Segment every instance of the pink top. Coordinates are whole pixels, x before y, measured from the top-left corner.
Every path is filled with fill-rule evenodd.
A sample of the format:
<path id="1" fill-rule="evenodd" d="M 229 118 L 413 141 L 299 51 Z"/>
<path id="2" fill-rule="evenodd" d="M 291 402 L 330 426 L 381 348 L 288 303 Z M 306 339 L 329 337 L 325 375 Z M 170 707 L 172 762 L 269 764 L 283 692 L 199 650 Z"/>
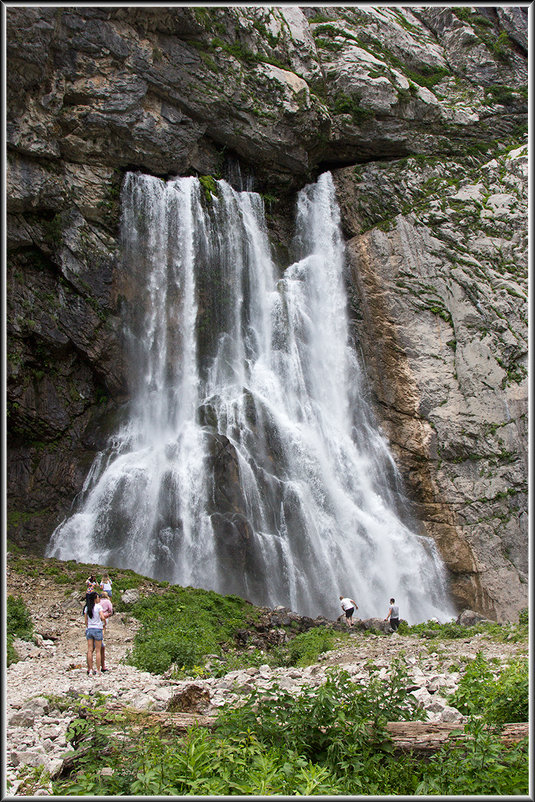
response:
<path id="1" fill-rule="evenodd" d="M 100 598 L 100 605 L 105 618 L 107 618 L 112 615 L 113 611 L 113 607 L 111 601 L 105 598 Z"/>

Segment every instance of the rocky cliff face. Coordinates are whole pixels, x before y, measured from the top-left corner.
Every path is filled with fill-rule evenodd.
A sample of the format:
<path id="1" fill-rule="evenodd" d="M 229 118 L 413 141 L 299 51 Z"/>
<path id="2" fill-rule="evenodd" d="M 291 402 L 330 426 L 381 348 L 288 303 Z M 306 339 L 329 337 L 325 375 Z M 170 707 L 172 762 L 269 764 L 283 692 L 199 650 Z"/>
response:
<path id="1" fill-rule="evenodd" d="M 474 602 L 490 616 L 513 616 L 525 598 L 528 565 L 526 545 L 527 475 L 527 222 L 526 215 L 527 157 L 525 145 L 487 161 L 418 159 L 346 168 L 335 172 L 343 210 L 355 294 L 353 303 L 360 342 L 371 379 L 371 390 L 379 419 L 395 451 L 425 531 L 433 535 L 453 575 L 452 590 L 460 603 Z"/>
<path id="2" fill-rule="evenodd" d="M 179 7 L 7 7 L 8 260 L 7 264 L 8 534 L 21 544 L 41 549 L 79 491 L 93 458 L 120 417 L 128 399 L 128 374 L 121 344 L 121 311 L 129 296 L 129 275 L 120 258 L 118 197 L 124 171 L 136 169 L 162 176 L 191 174 L 233 178 L 238 164 L 270 202 L 274 246 L 284 251 L 294 191 L 325 169 L 334 170 L 348 242 L 355 332 L 370 378 L 370 391 L 378 417 L 394 449 L 423 530 L 434 536 L 451 572 L 453 593 L 459 602 L 494 618 L 514 618 L 527 598 L 526 180 L 527 160 L 523 141 L 527 112 L 527 5 L 507 8 Z"/>

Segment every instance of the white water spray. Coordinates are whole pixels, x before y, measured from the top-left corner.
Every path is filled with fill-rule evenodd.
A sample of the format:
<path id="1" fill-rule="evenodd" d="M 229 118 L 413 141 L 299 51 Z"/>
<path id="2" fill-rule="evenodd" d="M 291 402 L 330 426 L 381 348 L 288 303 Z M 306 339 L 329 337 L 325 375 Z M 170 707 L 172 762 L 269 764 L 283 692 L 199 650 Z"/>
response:
<path id="1" fill-rule="evenodd" d="M 47 555 L 131 568 L 148 576 L 244 596 L 256 604 L 287 605 L 300 614 L 338 616 L 340 593 L 357 599 L 360 618 L 385 615 L 391 595 L 396 597 L 403 617 L 413 623 L 434 616 L 444 621 L 455 614 L 447 594 L 444 570 L 432 540 L 415 534 L 396 512 L 397 497 L 391 482 L 396 475 L 394 462 L 363 398 L 363 382 L 354 350 L 350 345 L 344 282 L 344 251 L 332 178 L 328 172 L 299 194 L 295 242 L 296 260 L 280 277 L 271 258 L 262 200 L 255 192 L 237 192 L 223 180 L 209 203 L 197 178 L 180 178 L 165 183 L 155 177 L 127 174 L 122 195 L 124 264 L 136 290 L 127 327 L 132 366 L 132 407 L 128 420 L 97 459 L 88 476 L 76 512 L 53 532 Z"/>

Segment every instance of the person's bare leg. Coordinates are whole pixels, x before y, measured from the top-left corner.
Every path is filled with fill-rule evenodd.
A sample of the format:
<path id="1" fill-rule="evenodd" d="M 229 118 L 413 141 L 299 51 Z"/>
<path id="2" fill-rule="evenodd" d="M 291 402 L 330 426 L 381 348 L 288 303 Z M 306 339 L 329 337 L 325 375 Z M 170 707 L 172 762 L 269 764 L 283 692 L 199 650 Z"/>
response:
<path id="1" fill-rule="evenodd" d="M 101 655 L 101 670 L 104 671 L 106 670 L 105 665 L 105 645 L 103 641 L 101 644 L 101 651 L 100 649 Z"/>
<path id="2" fill-rule="evenodd" d="M 87 652 L 86 659 L 87 663 L 88 673 L 92 671 L 93 665 L 93 639 L 88 637 L 87 642 Z"/>
<path id="3" fill-rule="evenodd" d="M 101 641 L 95 639 L 95 647 L 96 665 L 97 673 L 100 674 L 101 672 Z"/>

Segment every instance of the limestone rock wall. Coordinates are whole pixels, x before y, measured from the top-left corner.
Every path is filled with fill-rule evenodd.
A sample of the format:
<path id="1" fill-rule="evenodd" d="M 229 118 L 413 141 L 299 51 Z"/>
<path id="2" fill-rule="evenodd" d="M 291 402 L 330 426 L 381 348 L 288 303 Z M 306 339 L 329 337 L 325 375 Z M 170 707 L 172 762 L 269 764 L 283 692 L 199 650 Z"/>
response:
<path id="1" fill-rule="evenodd" d="M 335 173 L 346 232 L 354 292 L 353 309 L 358 338 L 369 373 L 371 392 L 379 420 L 395 451 L 419 519 L 435 539 L 452 574 L 454 594 L 460 605 L 474 604 L 492 618 L 514 617 L 525 601 L 527 590 L 528 340 L 527 321 L 527 146 L 520 146 L 483 163 L 468 158 L 457 162 L 416 159 L 345 168 Z"/>
<path id="2" fill-rule="evenodd" d="M 137 169 L 161 176 L 195 174 L 234 179 L 238 167 L 268 199 L 274 248 L 284 255 L 296 190 L 326 169 L 336 170 L 353 268 L 356 326 L 378 413 L 392 442 L 418 512 L 452 568 L 457 596 L 465 605 L 496 616 L 511 615 L 522 604 L 526 566 L 524 468 L 520 454 L 526 435 L 523 334 L 518 326 L 526 290 L 526 277 L 510 267 L 523 263 L 523 157 L 520 151 L 527 117 L 527 5 L 505 8 L 376 7 L 6 7 L 7 103 L 7 291 L 8 535 L 25 546 L 41 550 L 79 492 L 95 455 L 127 408 L 129 388 L 121 341 L 121 310 L 131 295 L 128 271 L 120 259 L 118 198 L 124 171 Z M 475 236 L 466 230 L 465 214 L 501 229 L 495 236 L 482 227 Z M 430 204 L 422 223 L 410 215 L 406 207 L 425 198 Z M 447 174 L 456 184 L 449 193 L 442 184 L 434 197 L 430 189 Z M 426 283 L 434 289 L 420 308 L 416 303 Z M 374 345 L 358 313 L 377 335 Z"/>

